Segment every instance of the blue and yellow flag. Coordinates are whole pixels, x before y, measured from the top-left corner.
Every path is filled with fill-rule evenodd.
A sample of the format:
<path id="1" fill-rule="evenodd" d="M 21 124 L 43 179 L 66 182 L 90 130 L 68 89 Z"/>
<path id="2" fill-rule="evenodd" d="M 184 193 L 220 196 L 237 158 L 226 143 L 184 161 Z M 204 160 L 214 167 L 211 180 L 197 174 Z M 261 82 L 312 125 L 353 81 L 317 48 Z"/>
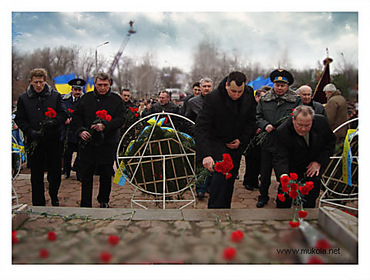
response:
<path id="1" fill-rule="evenodd" d="M 60 94 L 66 94 L 70 92 L 71 92 L 71 86 L 69 85 L 68 84 L 69 81 L 77 77 L 75 73 L 71 73 L 73 74 L 68 74 L 55 77 L 54 80 L 55 86 L 57 90 Z"/>
<path id="2" fill-rule="evenodd" d="M 342 160 L 342 167 L 343 181 L 347 183 L 347 185 L 351 186 L 352 188 L 352 161 L 353 159 L 350 144 L 351 139 L 358 134 L 356 129 L 348 129 L 346 137 L 344 143 L 343 147 Z"/>
<path id="3" fill-rule="evenodd" d="M 94 89 L 94 79 L 92 78 L 87 77 L 86 82 L 86 84 L 83 89 L 84 93 L 86 93 L 90 91 L 93 91 Z"/>
<path id="4" fill-rule="evenodd" d="M 118 168 L 115 174 L 113 181 L 113 183 L 117 184 L 121 186 L 124 186 L 126 181 L 126 179 L 124 175 L 122 173 L 120 168 Z M 124 164 L 125 163 L 121 162 L 120 166 L 124 171 L 125 169 Z"/>
<path id="5" fill-rule="evenodd" d="M 263 76 L 259 76 L 254 80 L 249 82 L 248 85 L 252 87 L 255 90 L 260 89 L 261 87 L 266 85 L 269 86 L 273 87 L 273 82 L 271 82 L 270 78 L 264 78 Z"/>

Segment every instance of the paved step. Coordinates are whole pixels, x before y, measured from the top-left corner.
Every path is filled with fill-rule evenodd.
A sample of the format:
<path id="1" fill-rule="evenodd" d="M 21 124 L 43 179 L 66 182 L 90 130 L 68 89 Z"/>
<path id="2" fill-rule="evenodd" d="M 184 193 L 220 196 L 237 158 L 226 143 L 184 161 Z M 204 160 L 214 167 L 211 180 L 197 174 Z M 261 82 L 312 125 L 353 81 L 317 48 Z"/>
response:
<path id="1" fill-rule="evenodd" d="M 208 221 L 217 219 L 223 221 L 233 220 L 236 221 L 258 221 L 279 220 L 277 221 L 291 220 L 293 216 L 293 209 L 184 209 L 180 210 L 176 209 L 147 209 L 111 208 L 106 209 L 96 208 L 60 207 L 29 206 L 28 209 L 31 213 L 40 215 L 44 214 L 66 216 L 72 216 L 84 218 L 88 217 L 92 219 L 108 219 L 126 220 L 130 219 L 135 220 L 148 220 L 171 221 L 175 220 L 194 221 Z M 318 216 L 318 208 L 307 209 L 308 215 L 306 220 L 316 220 Z"/>

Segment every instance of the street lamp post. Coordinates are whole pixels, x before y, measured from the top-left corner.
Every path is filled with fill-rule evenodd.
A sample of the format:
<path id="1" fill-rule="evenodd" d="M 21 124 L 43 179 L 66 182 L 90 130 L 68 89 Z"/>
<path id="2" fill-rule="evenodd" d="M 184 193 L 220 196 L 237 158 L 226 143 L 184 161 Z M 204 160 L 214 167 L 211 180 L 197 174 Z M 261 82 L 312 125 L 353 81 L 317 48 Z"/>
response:
<path id="1" fill-rule="evenodd" d="M 95 73 L 96 75 L 98 71 L 97 60 L 97 51 L 98 47 L 105 45 L 109 43 L 108 41 L 105 42 L 97 46 L 95 50 Z"/>

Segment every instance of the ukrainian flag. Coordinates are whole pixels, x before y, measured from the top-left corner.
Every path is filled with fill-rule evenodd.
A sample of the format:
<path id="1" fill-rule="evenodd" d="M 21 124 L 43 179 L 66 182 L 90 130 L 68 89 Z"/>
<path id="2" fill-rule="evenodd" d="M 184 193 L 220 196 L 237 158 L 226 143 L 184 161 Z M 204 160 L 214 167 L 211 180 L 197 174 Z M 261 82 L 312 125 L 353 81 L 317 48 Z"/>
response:
<path id="1" fill-rule="evenodd" d="M 66 94 L 70 92 L 71 92 L 71 86 L 69 85 L 68 84 L 69 81 L 77 77 L 75 73 L 71 73 L 73 74 L 68 74 L 55 77 L 54 80 L 55 86 L 57 90 L 60 94 Z"/>
<path id="2" fill-rule="evenodd" d="M 86 82 L 86 84 L 83 89 L 85 93 L 90 92 L 88 91 L 93 91 L 94 89 L 94 79 L 92 78 L 87 77 Z"/>
<path id="3" fill-rule="evenodd" d="M 259 76 L 254 80 L 249 82 L 248 85 L 252 87 L 255 90 L 259 89 L 263 86 L 266 85 L 273 87 L 273 83 L 271 82 L 270 78 L 264 78 L 263 76 Z"/>
<path id="4" fill-rule="evenodd" d="M 342 167 L 343 181 L 347 183 L 347 185 L 351 186 L 352 188 L 352 165 L 353 157 L 352 155 L 350 143 L 353 137 L 357 135 L 357 130 L 355 129 L 348 129 L 346 137 L 344 143 L 343 147 L 342 160 Z"/>
<path id="5" fill-rule="evenodd" d="M 121 167 L 117 169 L 117 170 L 113 180 L 113 183 L 117 184 L 121 186 L 124 186 L 126 181 L 126 179 L 124 175 L 122 173 L 120 168 L 121 168 L 124 170 L 125 170 L 124 164 L 125 163 L 121 162 L 120 166 Z"/>

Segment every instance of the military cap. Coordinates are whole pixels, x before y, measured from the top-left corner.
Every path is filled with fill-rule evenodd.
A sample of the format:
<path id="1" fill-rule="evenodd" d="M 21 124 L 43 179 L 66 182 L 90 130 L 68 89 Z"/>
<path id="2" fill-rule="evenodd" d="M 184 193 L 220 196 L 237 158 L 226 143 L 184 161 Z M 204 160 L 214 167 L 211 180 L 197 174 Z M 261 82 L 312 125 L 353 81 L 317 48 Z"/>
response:
<path id="1" fill-rule="evenodd" d="M 74 88 L 81 88 L 86 84 L 85 80 L 78 78 L 76 78 L 71 80 L 67 83 Z"/>
<path id="2" fill-rule="evenodd" d="M 289 84 L 287 85 L 289 85 L 293 84 L 294 80 L 294 79 L 291 73 L 285 70 L 281 69 L 276 69 L 278 70 L 274 70 L 270 75 L 270 79 L 273 83 L 278 82 L 284 82 Z"/>

